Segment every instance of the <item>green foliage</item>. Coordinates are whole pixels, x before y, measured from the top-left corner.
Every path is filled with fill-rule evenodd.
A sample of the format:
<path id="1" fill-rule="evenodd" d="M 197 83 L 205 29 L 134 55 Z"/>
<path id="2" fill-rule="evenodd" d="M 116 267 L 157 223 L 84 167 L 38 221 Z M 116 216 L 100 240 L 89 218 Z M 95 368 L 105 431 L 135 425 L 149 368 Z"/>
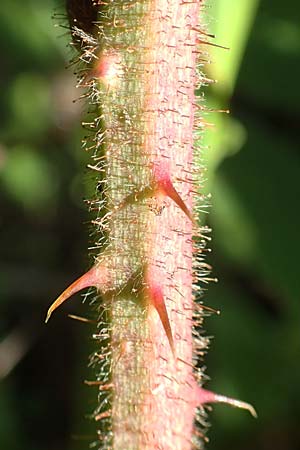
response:
<path id="1" fill-rule="evenodd" d="M 259 3 L 230 101 L 231 117 L 221 117 L 218 132 L 214 138 L 220 157 L 211 157 L 216 159 L 210 222 L 213 230 L 213 264 L 220 283 L 208 290 L 206 301 L 214 307 L 221 310 L 221 317 L 208 320 L 209 331 L 215 336 L 207 363 L 214 388 L 251 401 L 256 406 L 259 418 L 256 423 L 249 422 L 234 411 L 228 411 L 224 408 L 215 408 L 210 448 L 264 448 L 268 446 L 289 449 L 297 449 L 296 431 L 299 409 L 300 390 L 296 379 L 299 372 L 299 282 L 298 267 L 300 214 L 298 210 L 300 161 L 299 156 L 299 128 L 297 124 L 299 113 L 299 90 L 294 89 L 298 82 L 300 65 L 297 57 L 299 12 L 296 2 L 290 0 L 284 3 L 277 1 L 266 1 Z M 219 78 L 218 88 L 214 92 L 214 100 L 224 107 L 223 79 Z M 218 24 L 225 23 L 231 31 L 236 26 L 237 14 L 232 12 L 225 22 L 219 19 Z M 218 0 L 222 4 L 237 7 L 235 2 Z M 224 39 L 221 44 L 235 46 Z M 226 60 L 226 52 L 219 51 Z"/>

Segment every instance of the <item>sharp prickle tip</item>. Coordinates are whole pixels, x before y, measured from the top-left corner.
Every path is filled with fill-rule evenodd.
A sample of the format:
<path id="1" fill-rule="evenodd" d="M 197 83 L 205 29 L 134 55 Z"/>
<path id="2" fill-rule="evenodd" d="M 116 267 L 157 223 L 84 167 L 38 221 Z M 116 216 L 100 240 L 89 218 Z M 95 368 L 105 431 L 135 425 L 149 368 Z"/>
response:
<path id="1" fill-rule="evenodd" d="M 157 285 L 151 284 L 148 291 L 150 300 L 151 303 L 157 312 L 164 329 L 166 335 L 173 355 L 176 360 L 176 354 L 173 337 L 170 323 L 166 306 L 161 287 Z"/>
<path id="2" fill-rule="evenodd" d="M 157 190 L 162 194 L 174 201 L 174 202 L 183 212 L 191 221 L 196 227 L 197 224 L 192 213 L 187 206 L 175 188 L 170 178 L 168 171 L 162 166 L 158 166 L 154 172 L 155 180 L 157 186 Z"/>
<path id="3" fill-rule="evenodd" d="M 177 191 L 173 185 L 170 180 L 170 182 L 163 186 L 163 190 L 168 197 L 175 202 L 175 203 L 191 221 L 195 226 L 196 224 L 195 220 L 191 212 Z"/>
<path id="4" fill-rule="evenodd" d="M 48 310 L 46 316 L 45 323 L 48 322 L 53 312 L 63 303 L 73 295 L 83 289 L 89 287 L 97 285 L 97 272 L 96 267 L 94 267 L 91 269 L 72 283 L 68 288 L 64 290 L 62 294 L 54 301 Z"/>
<path id="5" fill-rule="evenodd" d="M 225 403 L 231 405 L 231 406 L 246 410 L 255 418 L 259 417 L 258 416 L 256 411 L 254 407 L 250 404 L 246 402 L 231 398 L 221 395 L 215 395 L 215 400 L 216 402 Z"/>
<path id="6" fill-rule="evenodd" d="M 214 392 L 198 387 L 196 389 L 197 394 L 196 399 L 197 406 L 199 406 L 208 403 L 225 403 L 234 407 L 240 408 L 249 411 L 251 415 L 255 418 L 257 418 L 257 413 L 254 407 L 250 404 L 246 402 L 228 397 L 223 395 L 215 394 Z"/>

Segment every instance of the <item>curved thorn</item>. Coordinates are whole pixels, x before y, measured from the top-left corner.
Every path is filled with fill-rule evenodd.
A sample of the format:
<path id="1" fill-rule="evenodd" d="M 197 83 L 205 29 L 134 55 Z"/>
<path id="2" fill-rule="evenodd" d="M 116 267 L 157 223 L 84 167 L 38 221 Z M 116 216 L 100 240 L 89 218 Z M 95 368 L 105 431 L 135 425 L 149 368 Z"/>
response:
<path id="1" fill-rule="evenodd" d="M 196 400 L 197 406 L 199 406 L 208 403 L 225 403 L 238 408 L 244 409 L 250 412 L 251 415 L 255 418 L 257 418 L 257 414 L 256 411 L 252 405 L 248 403 L 222 395 L 216 394 L 214 392 L 198 387 L 197 386 L 197 391 Z"/>
<path id="2" fill-rule="evenodd" d="M 257 418 L 257 413 L 254 407 L 250 404 L 246 402 L 235 399 L 225 396 L 216 394 L 215 397 L 215 401 L 221 403 L 225 403 L 231 405 L 231 406 L 247 410 L 254 418 Z"/>
<path id="3" fill-rule="evenodd" d="M 97 285 L 97 272 L 96 267 L 94 267 L 91 269 L 72 283 L 68 288 L 64 290 L 62 294 L 54 301 L 48 310 L 45 322 L 46 323 L 48 322 L 53 312 L 63 303 L 74 294 L 83 289 L 87 287 L 93 286 Z"/>

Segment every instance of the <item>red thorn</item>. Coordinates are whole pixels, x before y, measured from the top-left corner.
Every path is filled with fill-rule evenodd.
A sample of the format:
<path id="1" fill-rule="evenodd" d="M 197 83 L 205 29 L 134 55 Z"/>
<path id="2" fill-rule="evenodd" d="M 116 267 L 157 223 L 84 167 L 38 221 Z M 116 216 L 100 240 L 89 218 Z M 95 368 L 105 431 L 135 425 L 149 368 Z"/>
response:
<path id="1" fill-rule="evenodd" d="M 164 299 L 162 290 L 160 286 L 153 284 L 151 284 L 148 291 L 150 300 L 152 304 L 156 310 L 159 316 L 165 332 L 171 349 L 174 357 L 176 356 L 175 351 L 174 342 L 170 323 Z"/>
<path id="2" fill-rule="evenodd" d="M 193 223 L 195 226 L 196 223 L 191 212 L 175 188 L 168 174 L 166 169 L 161 166 L 156 167 L 154 177 L 155 175 L 155 183 L 156 181 L 158 191 L 162 194 L 168 197 L 176 203 L 176 204 Z"/>
<path id="3" fill-rule="evenodd" d="M 193 223 L 194 219 L 190 211 L 184 202 L 179 194 L 174 187 L 170 179 L 166 181 L 168 182 L 164 182 L 160 187 L 161 191 L 165 193 L 166 197 L 167 196 L 174 201 L 177 205 Z"/>
<path id="4" fill-rule="evenodd" d="M 257 419 L 257 414 L 254 408 L 251 404 L 235 399 L 221 395 L 215 393 L 197 386 L 196 389 L 196 405 L 199 406 L 208 403 L 225 403 L 235 407 L 243 409 L 248 410 L 253 417 Z"/>
<path id="5" fill-rule="evenodd" d="M 79 291 L 87 287 L 95 286 L 100 283 L 97 276 L 98 270 L 95 266 L 72 283 L 52 304 L 48 310 L 45 322 L 48 322 L 53 312 L 64 302 L 70 297 Z"/>

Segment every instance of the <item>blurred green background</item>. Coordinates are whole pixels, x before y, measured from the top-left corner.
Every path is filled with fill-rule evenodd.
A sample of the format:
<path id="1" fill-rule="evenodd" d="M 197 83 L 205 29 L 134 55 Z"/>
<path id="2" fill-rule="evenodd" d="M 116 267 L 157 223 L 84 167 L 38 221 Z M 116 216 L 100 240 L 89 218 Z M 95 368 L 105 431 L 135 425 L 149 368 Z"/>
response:
<path id="1" fill-rule="evenodd" d="M 214 336 L 206 362 L 211 381 L 206 385 L 215 391 L 251 402 L 257 409 L 259 417 L 256 421 L 246 413 L 221 405 L 214 405 L 207 448 L 211 450 L 277 450 L 300 450 L 300 320 L 300 279 L 298 266 L 300 218 L 299 206 L 300 188 L 300 89 L 300 9 L 297 0 L 209 0 L 204 17 L 218 44 L 230 47 L 231 51 L 209 48 L 213 62 L 206 70 L 218 83 L 207 90 L 209 107 L 219 109 L 230 108 L 231 114 L 214 113 L 205 119 L 216 124 L 206 134 L 207 190 L 213 193 L 208 223 L 213 228 L 210 259 L 219 282 L 211 285 L 205 295 L 205 303 L 222 311 L 206 320 L 208 334 Z M 87 448 L 92 436 L 86 416 L 93 408 L 91 388 L 84 386 L 82 380 L 89 377 L 87 366 L 92 326 L 67 319 L 66 313 L 86 314 L 78 298 L 71 302 L 45 326 L 43 322 L 48 305 L 66 285 L 90 265 L 86 250 L 89 244 L 87 208 L 84 203 L 87 181 L 83 169 L 88 159 L 80 144 L 83 132 L 79 125 L 85 105 L 72 101 L 79 96 L 71 69 L 65 70 L 71 55 L 65 30 L 55 26 L 64 10 L 62 0 L 2 0 L 0 11 L 1 84 L 0 127 L 0 387 L 0 446 L 7 450 L 70 450 Z"/>

